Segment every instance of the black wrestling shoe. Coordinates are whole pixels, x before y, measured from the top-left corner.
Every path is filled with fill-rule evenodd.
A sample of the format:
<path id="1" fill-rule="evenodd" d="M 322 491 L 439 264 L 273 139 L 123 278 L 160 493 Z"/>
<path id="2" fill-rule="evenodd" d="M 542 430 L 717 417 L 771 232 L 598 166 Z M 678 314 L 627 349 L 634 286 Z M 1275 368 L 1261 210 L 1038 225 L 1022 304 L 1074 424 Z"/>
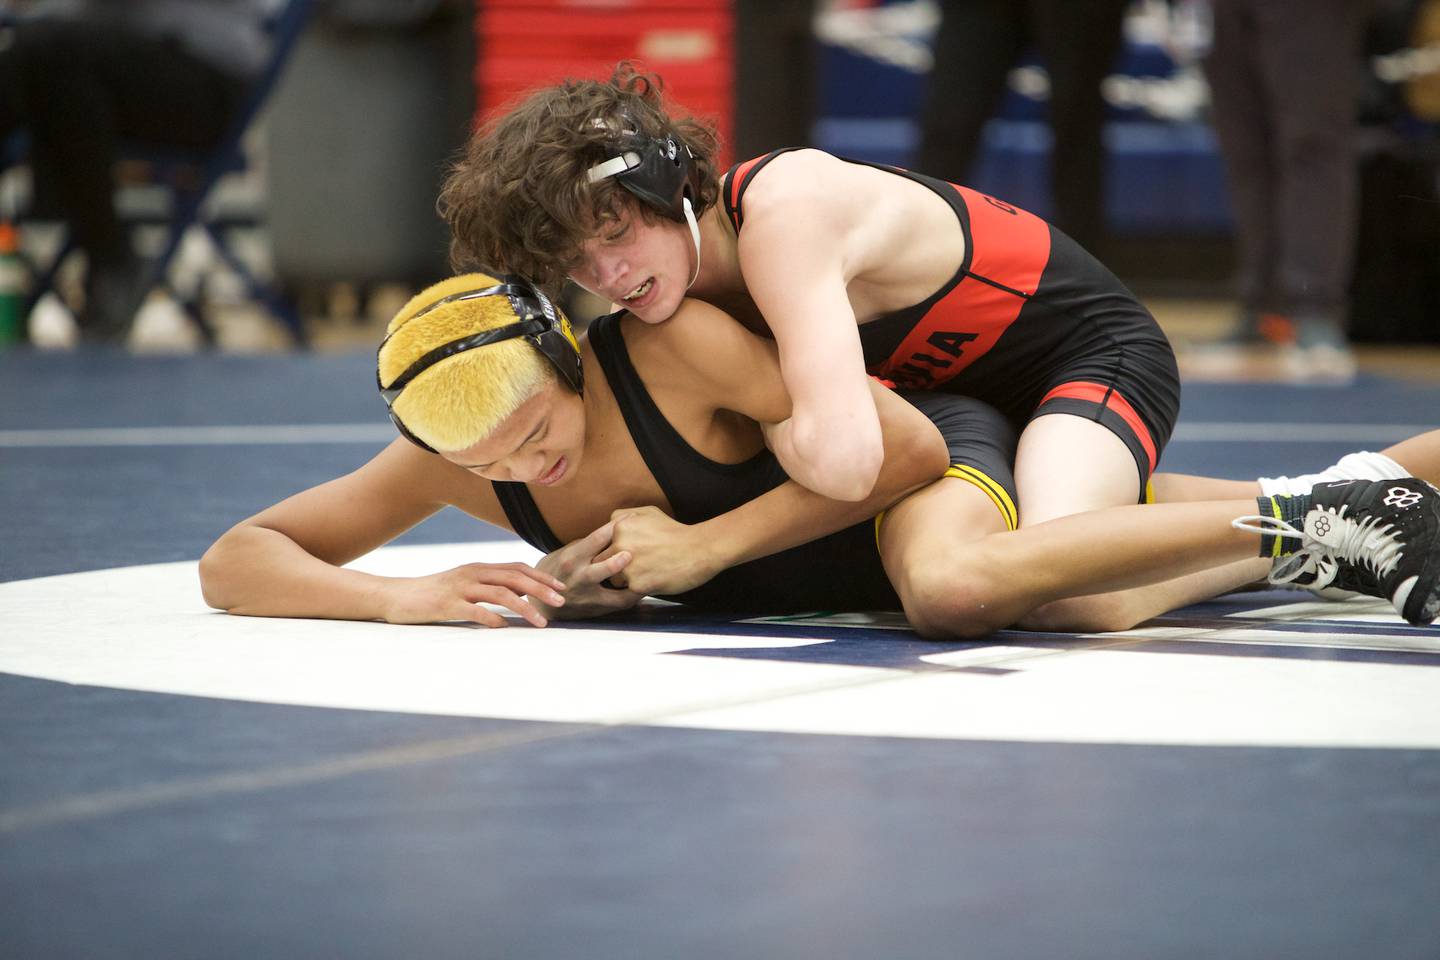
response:
<path id="1" fill-rule="evenodd" d="M 1311 552 L 1303 552 L 1276 559 L 1268 578 L 1273 585 L 1303 588 L 1321 599 L 1335 601 L 1347 600 L 1360 596 L 1381 597 L 1378 580 L 1366 569 L 1353 563 L 1339 561 L 1332 557 Z"/>
<path id="2" fill-rule="evenodd" d="M 1285 530 L 1271 529 L 1272 534 L 1301 540 L 1301 547 L 1288 557 L 1278 558 L 1270 576 L 1271 583 L 1292 584 L 1313 570 L 1315 581 L 1328 577 L 1327 583 L 1389 600 L 1405 620 L 1416 625 L 1430 624 L 1440 612 L 1440 490 L 1416 478 L 1378 481 L 1353 480 L 1316 484 L 1300 531 L 1288 523 Z"/>

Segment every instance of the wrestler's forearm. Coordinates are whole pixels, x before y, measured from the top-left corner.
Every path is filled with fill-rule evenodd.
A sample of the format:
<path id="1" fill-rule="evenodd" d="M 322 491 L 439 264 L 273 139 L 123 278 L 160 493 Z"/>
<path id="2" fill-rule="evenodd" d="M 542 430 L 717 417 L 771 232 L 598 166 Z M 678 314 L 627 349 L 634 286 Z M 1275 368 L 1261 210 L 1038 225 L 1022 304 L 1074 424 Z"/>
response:
<path id="1" fill-rule="evenodd" d="M 868 496 L 858 502 L 829 499 L 791 480 L 730 512 L 696 525 L 693 532 L 710 553 L 718 570 L 809 542 L 875 516 L 905 496 L 941 477 L 950 464 L 945 443 L 929 419 L 894 396 L 878 398 L 885 455 L 876 483 Z"/>
<path id="2" fill-rule="evenodd" d="M 202 592 L 208 605 L 237 615 L 365 620 L 386 618 L 387 579 L 339 567 L 318 559 L 280 532 L 255 525 L 243 525 L 231 530 L 211 547 L 199 563 Z"/>
<path id="3" fill-rule="evenodd" d="M 909 491 L 904 489 L 888 500 L 875 494 L 863 501 L 839 501 L 821 496 L 793 481 L 788 482 L 728 513 L 696 525 L 692 532 L 709 555 L 712 573 L 815 540 L 872 517 Z"/>

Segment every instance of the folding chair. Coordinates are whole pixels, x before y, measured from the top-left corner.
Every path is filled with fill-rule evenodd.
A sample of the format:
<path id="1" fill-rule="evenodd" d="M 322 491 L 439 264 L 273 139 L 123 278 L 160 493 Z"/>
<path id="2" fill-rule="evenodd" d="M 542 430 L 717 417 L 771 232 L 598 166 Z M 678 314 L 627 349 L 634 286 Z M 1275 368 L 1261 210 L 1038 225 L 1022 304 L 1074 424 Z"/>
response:
<path id="1" fill-rule="evenodd" d="M 205 231 L 222 260 L 240 278 L 250 299 L 263 304 L 288 330 L 297 346 L 309 345 L 303 323 L 294 306 L 279 292 L 256 277 L 229 245 L 226 230 L 235 223 L 207 215 L 206 203 L 222 176 L 246 169 L 243 137 L 269 98 L 298 39 L 311 17 L 318 0 L 287 0 L 266 25 L 273 42 L 268 62 L 249 88 L 226 134 L 212 150 L 203 152 L 124 146 L 120 160 L 139 160 L 157 171 L 156 181 L 170 189 L 170 213 L 160 222 L 168 224 L 168 233 L 160 254 L 148 267 L 144 289 L 163 288 L 184 306 L 208 343 L 214 343 L 214 331 L 196 306 L 177 294 L 168 280 L 170 266 L 188 229 L 196 225 Z M 36 272 L 26 310 L 53 288 L 59 269 L 74 248 L 73 238 L 67 237 L 56 255 Z"/>

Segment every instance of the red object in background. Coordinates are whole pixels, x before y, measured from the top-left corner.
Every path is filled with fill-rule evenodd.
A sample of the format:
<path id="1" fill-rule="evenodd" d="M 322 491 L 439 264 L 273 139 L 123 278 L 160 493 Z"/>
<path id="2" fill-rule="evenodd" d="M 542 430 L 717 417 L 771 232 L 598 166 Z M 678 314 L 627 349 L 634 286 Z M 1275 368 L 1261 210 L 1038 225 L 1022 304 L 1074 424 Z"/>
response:
<path id="1" fill-rule="evenodd" d="M 733 16 L 731 0 L 477 0 L 476 124 L 529 91 L 568 78 L 607 79 L 619 61 L 630 58 L 663 78 L 665 98 L 672 108 L 714 121 L 723 140 L 718 167 L 728 166 L 733 122 Z"/>

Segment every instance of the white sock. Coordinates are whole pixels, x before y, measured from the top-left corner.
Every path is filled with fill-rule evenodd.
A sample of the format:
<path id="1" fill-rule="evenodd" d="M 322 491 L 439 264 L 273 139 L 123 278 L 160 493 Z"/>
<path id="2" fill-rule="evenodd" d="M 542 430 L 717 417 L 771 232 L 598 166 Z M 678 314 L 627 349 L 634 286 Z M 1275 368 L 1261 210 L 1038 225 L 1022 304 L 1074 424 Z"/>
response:
<path id="1" fill-rule="evenodd" d="M 1408 477 L 1409 471 L 1384 454 L 1366 451 L 1345 455 L 1335 464 L 1318 473 L 1294 477 L 1259 478 L 1262 494 L 1267 496 L 1276 495 L 1294 496 L 1308 494 L 1316 483 L 1352 479 L 1382 480 Z"/>

